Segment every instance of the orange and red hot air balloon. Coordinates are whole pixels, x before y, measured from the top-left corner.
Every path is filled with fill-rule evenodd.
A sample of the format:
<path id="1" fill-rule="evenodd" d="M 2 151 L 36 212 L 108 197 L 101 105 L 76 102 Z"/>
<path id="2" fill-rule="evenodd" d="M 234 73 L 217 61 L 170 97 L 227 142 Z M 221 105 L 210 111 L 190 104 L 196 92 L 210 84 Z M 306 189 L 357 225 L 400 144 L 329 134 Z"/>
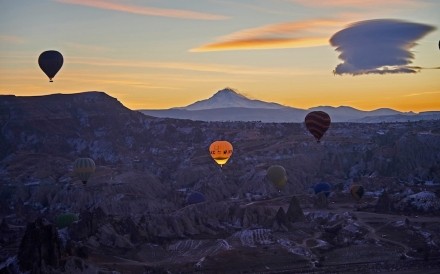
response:
<path id="1" fill-rule="evenodd" d="M 216 162 L 218 164 L 222 167 L 228 161 L 231 156 L 233 152 L 233 148 L 232 144 L 227 141 L 220 140 L 212 143 L 209 148 L 210 154 L 211 156 Z"/>
<path id="2" fill-rule="evenodd" d="M 328 129 L 331 123 L 331 121 L 330 117 L 326 112 L 320 111 L 311 111 L 313 112 L 308 113 L 305 118 L 305 124 L 310 133 L 314 136 L 318 143 L 319 143 L 324 134 Z"/>

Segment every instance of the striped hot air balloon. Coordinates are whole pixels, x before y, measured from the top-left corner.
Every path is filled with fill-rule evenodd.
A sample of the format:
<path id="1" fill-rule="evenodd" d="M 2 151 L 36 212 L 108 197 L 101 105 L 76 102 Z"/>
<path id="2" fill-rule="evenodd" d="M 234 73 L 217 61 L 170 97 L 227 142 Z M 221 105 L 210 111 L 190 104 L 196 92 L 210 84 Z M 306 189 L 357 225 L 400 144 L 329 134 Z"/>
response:
<path id="1" fill-rule="evenodd" d="M 363 186 L 355 184 L 350 187 L 350 192 L 354 199 L 358 201 L 363 197 L 365 191 Z"/>
<path id="2" fill-rule="evenodd" d="M 227 141 L 215 141 L 210 145 L 209 149 L 211 157 L 222 167 L 228 161 L 231 156 L 233 152 L 233 148 L 232 144 Z"/>
<path id="3" fill-rule="evenodd" d="M 314 136 L 318 143 L 319 143 L 324 134 L 328 129 L 331 123 L 331 121 L 330 117 L 326 112 L 320 111 L 313 111 L 309 113 L 308 113 L 305 118 L 305 124 L 310 133 Z"/>
<path id="4" fill-rule="evenodd" d="M 73 169 L 74 173 L 83 183 L 85 185 L 90 177 L 95 171 L 95 165 L 94 161 L 90 158 L 79 158 L 75 160 Z"/>

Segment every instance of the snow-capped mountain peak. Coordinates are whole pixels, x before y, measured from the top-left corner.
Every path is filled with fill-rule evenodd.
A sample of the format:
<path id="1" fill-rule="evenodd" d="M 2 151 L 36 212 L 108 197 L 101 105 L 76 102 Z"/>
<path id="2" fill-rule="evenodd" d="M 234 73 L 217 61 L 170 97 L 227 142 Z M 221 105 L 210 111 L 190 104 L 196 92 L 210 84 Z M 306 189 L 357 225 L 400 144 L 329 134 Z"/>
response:
<path id="1" fill-rule="evenodd" d="M 207 99 L 198 101 L 194 103 L 184 107 L 180 107 L 177 109 L 194 110 L 216 109 L 223 108 L 239 107 L 244 108 L 253 108 L 276 109 L 285 107 L 276 103 L 270 103 L 258 100 L 252 100 L 230 88 L 225 88 L 218 91 L 211 97 Z"/>

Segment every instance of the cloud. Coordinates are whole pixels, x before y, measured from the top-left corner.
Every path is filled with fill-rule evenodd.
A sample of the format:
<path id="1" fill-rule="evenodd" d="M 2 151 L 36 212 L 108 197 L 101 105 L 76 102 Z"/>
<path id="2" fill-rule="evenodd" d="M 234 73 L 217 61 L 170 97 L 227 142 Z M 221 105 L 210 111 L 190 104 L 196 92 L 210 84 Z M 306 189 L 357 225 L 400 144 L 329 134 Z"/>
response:
<path id="1" fill-rule="evenodd" d="M 14 44 L 20 44 L 25 43 L 26 40 L 24 38 L 16 36 L 6 35 L 0 35 L 0 41 L 2 42 Z"/>
<path id="2" fill-rule="evenodd" d="M 73 49 L 86 51 L 93 52 L 101 52 L 106 51 L 104 52 L 111 51 L 112 51 L 112 49 L 108 47 L 102 47 L 104 46 L 86 44 L 69 42 L 65 42 L 64 44 L 68 47 Z"/>
<path id="3" fill-rule="evenodd" d="M 217 51 L 240 50 L 248 50 L 285 48 L 293 48 L 306 47 L 327 45 L 327 38 L 322 37 L 322 38 L 262 38 L 240 39 L 235 40 L 231 41 L 226 41 L 208 44 L 206 44 L 194 49 L 191 49 L 191 52 L 200 52 Z"/>
<path id="4" fill-rule="evenodd" d="M 305 6 L 322 7 L 348 7 L 363 8 L 367 7 L 388 6 L 400 6 L 405 5 L 414 6 L 418 6 L 424 1 L 404 0 L 346 0 L 324 0 L 326 1 L 320 0 L 289 0 L 287 1 L 297 3 Z"/>
<path id="5" fill-rule="evenodd" d="M 156 62 L 137 60 L 121 60 L 117 59 L 95 58 L 72 57 L 68 59 L 71 64 L 76 64 L 94 66 L 117 67 L 142 68 L 163 69 L 173 70 L 190 71 L 216 73 L 225 74 L 256 75 L 303 75 L 310 74 L 310 71 L 300 70 L 295 71 L 291 69 L 283 68 L 264 68 L 248 66 L 243 66 L 219 64 L 189 63 L 191 62 Z"/>
<path id="6" fill-rule="evenodd" d="M 433 94 L 440 94 L 440 91 L 435 91 L 431 92 L 427 92 L 415 93 L 403 95 L 405 97 L 410 97 L 419 96 Z"/>
<path id="7" fill-rule="evenodd" d="M 270 7 L 271 6 L 270 2 L 265 2 L 263 3 L 267 6 L 262 6 L 260 1 L 260 5 L 257 4 L 259 3 L 255 3 L 249 4 L 251 3 L 241 3 L 237 1 L 219 0 L 210 0 L 210 2 L 211 2 L 222 5 L 227 6 L 234 9 L 241 8 L 242 8 L 268 14 L 292 14 L 288 11 L 284 10 L 279 10 L 269 9 L 267 5 L 268 3 Z"/>
<path id="8" fill-rule="evenodd" d="M 419 70 L 424 68 L 410 66 L 414 58 L 414 54 L 409 50 L 417 44 L 416 41 L 435 29 L 435 27 L 423 24 L 391 19 L 377 19 L 357 22 L 334 34 L 330 39 L 330 43 L 340 53 L 339 57 L 343 62 L 335 67 L 334 73 L 339 75 L 346 74 L 356 75 L 367 74 L 415 73 Z"/>
<path id="9" fill-rule="evenodd" d="M 178 18 L 182 19 L 205 20 L 223 20 L 229 18 L 226 16 L 208 13 L 204 13 L 193 11 L 188 10 L 172 9 L 166 9 L 150 7 L 121 4 L 106 0 L 54 0 L 57 2 L 67 4 L 79 5 L 91 7 L 100 9 L 111 10 L 128 13 L 151 16 L 156 16 Z"/>
<path id="10" fill-rule="evenodd" d="M 78 65 L 77 68 L 81 68 L 82 71 L 87 71 L 87 66 L 96 67 L 117 68 L 131 68 L 138 69 L 137 72 L 143 75 L 143 69 L 154 69 L 156 76 L 159 70 L 168 70 L 185 71 L 213 73 L 228 75 L 274 75 L 278 76 L 282 75 L 286 76 L 295 75 L 308 75 L 313 73 L 313 71 L 308 71 L 303 69 L 293 70 L 289 68 L 265 67 L 258 67 L 239 65 L 233 65 L 210 63 L 180 62 L 145 61 L 141 60 L 88 57 L 82 57 L 70 56 L 65 58 L 65 61 L 71 65 Z M 24 52 L 11 52 L 7 54 L 0 54 L 0 59 L 3 64 L 34 64 L 35 60 L 35 55 L 31 53 L 22 54 Z M 184 78 L 189 77 L 186 74 Z M 202 80 L 199 76 L 197 79 Z M 0 71 L 0 75 L 2 75 L 2 71 Z M 133 74 L 131 71 L 129 75 Z M 120 72 L 118 75 L 122 76 Z"/>
<path id="11" fill-rule="evenodd" d="M 309 47 L 327 45 L 328 35 L 329 29 L 334 29 L 340 26 L 342 20 L 320 19 L 310 20 L 291 22 L 287 22 L 262 26 L 254 28 L 246 29 L 218 38 L 216 42 L 205 44 L 190 50 L 192 52 L 218 51 L 235 50 L 248 50 L 265 49 L 288 48 Z"/>

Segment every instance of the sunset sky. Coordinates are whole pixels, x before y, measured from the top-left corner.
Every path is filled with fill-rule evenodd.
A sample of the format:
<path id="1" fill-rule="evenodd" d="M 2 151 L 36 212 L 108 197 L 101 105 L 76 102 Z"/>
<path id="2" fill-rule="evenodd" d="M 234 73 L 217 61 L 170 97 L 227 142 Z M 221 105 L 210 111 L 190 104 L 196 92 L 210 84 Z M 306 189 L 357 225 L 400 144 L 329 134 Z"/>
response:
<path id="1" fill-rule="evenodd" d="M 132 109 L 158 109 L 182 106 L 210 97 L 218 90 L 230 87 L 251 98 L 278 103 L 299 108 L 307 108 L 323 105 L 335 106 L 346 105 L 365 110 L 387 107 L 402 111 L 415 111 L 440 110 L 440 0 L 184 0 L 0 0 L 0 94 L 13 94 L 22 96 L 58 93 L 74 93 L 93 90 L 104 91 Z M 64 55 L 64 64 L 51 84 L 37 64 L 38 57 L 44 50 L 57 50 Z M 336 35 L 348 26 L 353 27 Z"/>

